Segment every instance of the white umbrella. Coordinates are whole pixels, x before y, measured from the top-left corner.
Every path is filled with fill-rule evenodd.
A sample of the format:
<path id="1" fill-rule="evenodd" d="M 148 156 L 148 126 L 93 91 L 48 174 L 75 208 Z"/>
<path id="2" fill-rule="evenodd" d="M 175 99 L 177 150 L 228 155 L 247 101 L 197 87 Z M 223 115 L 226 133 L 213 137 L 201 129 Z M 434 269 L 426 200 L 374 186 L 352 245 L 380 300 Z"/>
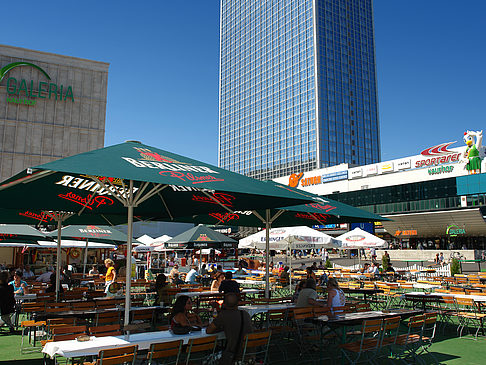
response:
<path id="1" fill-rule="evenodd" d="M 302 250 L 306 249 L 329 248 L 339 247 L 339 242 L 332 237 L 324 233 L 305 226 L 298 226 L 294 227 L 286 227 L 270 229 L 269 236 L 269 240 L 270 250 L 290 250 L 297 249 Z M 265 249 L 266 232 L 263 230 L 240 240 L 238 247 L 241 248 L 248 248 Z"/>
<path id="2" fill-rule="evenodd" d="M 134 252 L 141 253 L 145 253 L 149 252 L 154 251 L 155 248 L 151 246 L 142 244 L 143 245 L 134 246 L 132 250 Z"/>
<path id="3" fill-rule="evenodd" d="M 270 229 L 269 236 L 269 250 L 287 250 L 288 254 L 290 251 L 290 272 L 292 269 L 292 259 L 291 250 L 298 249 L 298 250 L 324 248 L 333 248 L 340 247 L 339 241 L 324 233 L 305 226 L 297 226 L 293 227 L 286 227 Z M 264 230 L 256 233 L 240 240 L 238 247 L 241 248 L 247 248 L 266 249 L 266 231 Z M 290 286 L 292 283 L 290 280 Z"/>
<path id="4" fill-rule="evenodd" d="M 342 242 L 342 248 L 349 249 L 379 248 L 387 248 L 388 245 L 386 241 L 376 236 L 357 227 L 356 228 L 337 237 L 336 239 Z M 360 266 L 360 260 L 361 256 L 358 251 L 358 260 Z"/>
<path id="5" fill-rule="evenodd" d="M 388 245 L 386 241 L 374 235 L 359 228 L 356 228 L 335 238 L 342 242 L 342 248 L 350 249 L 371 248 L 387 248 Z"/>

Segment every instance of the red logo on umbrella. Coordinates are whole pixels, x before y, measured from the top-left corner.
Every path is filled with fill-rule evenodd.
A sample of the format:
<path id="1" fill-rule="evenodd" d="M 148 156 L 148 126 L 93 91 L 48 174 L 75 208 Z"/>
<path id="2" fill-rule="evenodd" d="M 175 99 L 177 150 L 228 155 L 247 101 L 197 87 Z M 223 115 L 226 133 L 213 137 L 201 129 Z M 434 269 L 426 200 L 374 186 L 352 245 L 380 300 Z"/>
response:
<path id="1" fill-rule="evenodd" d="M 140 154 L 141 157 L 146 160 L 162 162 L 171 163 L 184 163 L 182 162 L 176 161 L 176 160 L 159 154 L 159 153 L 151 151 L 150 149 L 142 148 L 135 148 Z"/>
<path id="2" fill-rule="evenodd" d="M 213 241 L 205 234 L 200 234 L 200 236 L 194 241 Z"/>

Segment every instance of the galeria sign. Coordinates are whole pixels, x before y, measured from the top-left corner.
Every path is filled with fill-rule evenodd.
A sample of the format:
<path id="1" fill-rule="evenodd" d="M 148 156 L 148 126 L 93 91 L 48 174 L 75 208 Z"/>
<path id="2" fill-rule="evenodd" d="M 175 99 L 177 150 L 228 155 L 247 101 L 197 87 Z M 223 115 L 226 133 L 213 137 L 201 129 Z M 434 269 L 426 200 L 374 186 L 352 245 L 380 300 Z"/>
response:
<path id="1" fill-rule="evenodd" d="M 51 99 L 63 101 L 69 101 L 74 102 L 72 86 L 65 86 L 51 81 L 51 77 L 40 67 L 34 64 L 27 62 L 15 62 L 7 65 L 0 69 L 0 82 L 4 79 L 8 72 L 17 67 L 28 66 L 37 70 L 46 77 L 47 81 L 39 81 L 20 79 L 13 77 L 8 77 L 6 82 L 7 98 L 7 102 L 12 103 L 32 106 L 36 104 L 37 98 L 42 99 Z"/>

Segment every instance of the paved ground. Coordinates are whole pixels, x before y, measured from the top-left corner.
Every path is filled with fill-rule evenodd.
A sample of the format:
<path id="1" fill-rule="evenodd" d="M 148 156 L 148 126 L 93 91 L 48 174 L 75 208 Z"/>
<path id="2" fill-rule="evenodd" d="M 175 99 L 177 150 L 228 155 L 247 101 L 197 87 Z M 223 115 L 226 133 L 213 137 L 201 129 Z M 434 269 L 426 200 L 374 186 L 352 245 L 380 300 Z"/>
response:
<path id="1" fill-rule="evenodd" d="M 314 262 L 320 263 L 322 257 L 308 257 L 301 259 L 292 259 L 292 267 L 299 267 L 303 263 L 310 266 Z M 331 257 L 331 262 L 344 266 L 349 266 L 359 263 L 358 259 L 336 258 Z M 467 273 L 471 273 L 478 272 L 478 263 L 466 263 L 462 264 L 463 272 Z M 399 268 L 408 266 L 406 261 L 400 261 L 392 260 L 393 266 Z M 273 263 L 281 262 L 286 263 L 286 256 L 278 256 L 273 257 Z M 486 271 L 486 261 L 481 264 L 481 271 Z M 423 264 L 425 266 L 432 266 L 433 262 L 424 261 Z M 408 265 L 416 264 L 421 265 L 421 262 L 408 262 Z M 370 263 L 370 260 L 366 260 L 362 259 L 361 262 L 366 262 Z"/>

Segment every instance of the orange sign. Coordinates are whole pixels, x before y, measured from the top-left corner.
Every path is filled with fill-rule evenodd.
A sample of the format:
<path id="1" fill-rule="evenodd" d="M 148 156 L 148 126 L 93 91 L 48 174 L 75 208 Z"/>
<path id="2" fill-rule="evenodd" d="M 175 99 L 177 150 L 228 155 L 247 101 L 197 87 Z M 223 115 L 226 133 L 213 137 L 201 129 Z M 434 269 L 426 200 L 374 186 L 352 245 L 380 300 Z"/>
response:
<path id="1" fill-rule="evenodd" d="M 395 233 L 395 236 L 416 236 L 417 234 L 417 230 L 405 230 L 401 231 L 397 230 Z"/>
<path id="2" fill-rule="evenodd" d="M 303 172 L 302 172 L 298 174 L 291 174 L 289 178 L 289 182 L 288 186 L 296 188 L 298 186 L 299 182 L 303 175 Z"/>

